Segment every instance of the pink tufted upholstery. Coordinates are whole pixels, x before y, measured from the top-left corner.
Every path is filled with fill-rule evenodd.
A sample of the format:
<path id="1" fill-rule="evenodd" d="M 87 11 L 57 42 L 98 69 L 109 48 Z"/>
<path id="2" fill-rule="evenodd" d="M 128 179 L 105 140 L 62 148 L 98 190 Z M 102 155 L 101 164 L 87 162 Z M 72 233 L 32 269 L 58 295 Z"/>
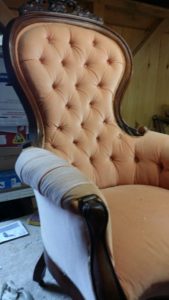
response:
<path id="1" fill-rule="evenodd" d="M 35 148 L 23 151 L 17 162 L 16 169 L 20 178 L 35 189 L 42 222 L 42 236 L 46 249 L 55 262 L 59 261 L 61 267 L 82 292 L 85 300 L 95 300 L 95 296 L 90 279 L 90 274 L 88 266 L 88 239 L 84 238 L 84 222 L 77 214 L 73 215 L 61 209 L 65 195 L 72 200 L 79 199 L 82 195 L 91 191 L 96 194 L 107 203 L 109 214 L 109 247 L 111 251 L 111 258 L 123 290 L 128 300 L 143 300 L 150 296 L 169 295 L 169 247 L 168 230 L 169 222 L 168 218 L 169 204 L 169 138 L 165 135 L 149 131 L 142 137 L 129 136 L 117 124 L 114 111 L 114 101 L 121 97 L 131 73 L 131 62 L 130 53 L 124 42 L 116 35 L 93 24 L 58 19 L 36 18 L 30 19 L 23 18 L 13 28 L 11 42 L 11 57 L 12 65 L 18 80 L 35 114 L 41 141 L 40 146 L 55 154 L 56 158 L 43 150 Z M 78 261 L 85 274 L 86 280 L 84 285 L 81 271 L 75 271 L 71 261 L 72 257 Z M 60 230 L 56 235 L 56 241 L 53 237 L 56 226 L 65 233 L 60 238 Z M 72 188 L 64 182 L 64 178 L 70 178 L 74 184 Z M 79 237 L 76 246 L 75 232 Z M 68 255 L 66 245 L 69 240 L 69 251 Z M 60 249 L 64 249 L 64 260 L 62 250 L 58 251 L 58 243 Z M 81 175 L 77 168 L 85 174 Z M 70 173 L 64 173 L 69 169 Z"/>
<path id="2" fill-rule="evenodd" d="M 41 112 L 45 128 L 44 146 L 53 152 L 64 157 L 75 166 L 79 168 L 83 171 L 100 187 L 106 187 L 113 184 L 121 183 L 118 173 L 118 160 L 124 152 L 126 156 L 121 163 L 123 168 L 127 167 L 133 157 L 130 149 L 127 144 L 128 136 L 123 134 L 114 121 L 114 116 L 112 106 L 112 99 L 114 96 L 125 69 L 125 59 L 123 54 L 118 45 L 109 38 L 89 29 L 83 29 L 83 34 L 81 34 L 81 28 L 72 25 L 56 24 L 43 24 L 43 26 L 38 24 L 28 27 L 18 40 L 17 49 L 19 64 L 24 76 L 36 98 L 37 103 L 41 108 Z M 102 171 L 103 169 L 109 176 L 105 177 Z M 33 47 L 36 42 L 37 48 Z"/>

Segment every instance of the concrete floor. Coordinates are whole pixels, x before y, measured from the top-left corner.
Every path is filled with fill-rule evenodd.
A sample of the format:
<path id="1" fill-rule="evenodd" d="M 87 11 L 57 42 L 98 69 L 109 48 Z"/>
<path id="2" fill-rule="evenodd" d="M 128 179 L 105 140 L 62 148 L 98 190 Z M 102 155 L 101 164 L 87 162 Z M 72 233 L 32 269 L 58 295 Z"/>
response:
<path id="1" fill-rule="evenodd" d="M 25 226 L 29 232 L 29 235 L 15 240 L 0 244 L 0 291 L 2 285 L 4 281 L 10 280 L 14 281 L 17 287 L 23 287 L 31 292 L 35 300 L 70 300 L 70 298 L 62 293 L 58 287 L 54 284 L 55 282 L 52 278 L 48 272 L 44 280 L 50 283 L 50 289 L 47 290 L 40 287 L 37 283 L 33 282 L 32 277 L 34 267 L 43 250 L 43 246 L 41 240 L 40 231 L 40 227 L 29 225 L 26 223 L 27 217 L 19 218 L 25 225 Z M 7 224 L 14 220 L 4 222 L 0 222 L 0 226 Z"/>

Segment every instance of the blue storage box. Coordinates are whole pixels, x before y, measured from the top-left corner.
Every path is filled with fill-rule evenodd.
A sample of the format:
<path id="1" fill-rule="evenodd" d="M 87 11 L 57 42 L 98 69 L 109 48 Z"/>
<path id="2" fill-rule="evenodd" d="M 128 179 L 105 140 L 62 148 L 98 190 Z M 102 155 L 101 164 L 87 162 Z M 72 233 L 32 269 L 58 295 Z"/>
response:
<path id="1" fill-rule="evenodd" d="M 16 188 L 21 186 L 22 184 L 20 180 L 15 171 L 15 170 L 11 169 L 13 170 L 6 170 L 0 171 L 0 191 L 8 189 Z"/>

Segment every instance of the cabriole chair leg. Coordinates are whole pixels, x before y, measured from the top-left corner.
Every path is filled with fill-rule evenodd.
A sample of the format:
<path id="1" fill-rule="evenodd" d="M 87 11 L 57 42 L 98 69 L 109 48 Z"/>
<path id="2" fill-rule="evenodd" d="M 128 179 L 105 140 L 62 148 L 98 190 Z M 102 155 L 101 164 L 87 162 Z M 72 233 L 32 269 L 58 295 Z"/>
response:
<path id="1" fill-rule="evenodd" d="M 43 279 L 45 275 L 46 270 L 46 266 L 44 258 L 44 254 L 43 252 L 39 259 L 35 267 L 33 275 L 33 280 L 38 283 L 39 283 L 40 286 L 44 287 L 45 285 L 45 283 Z"/>

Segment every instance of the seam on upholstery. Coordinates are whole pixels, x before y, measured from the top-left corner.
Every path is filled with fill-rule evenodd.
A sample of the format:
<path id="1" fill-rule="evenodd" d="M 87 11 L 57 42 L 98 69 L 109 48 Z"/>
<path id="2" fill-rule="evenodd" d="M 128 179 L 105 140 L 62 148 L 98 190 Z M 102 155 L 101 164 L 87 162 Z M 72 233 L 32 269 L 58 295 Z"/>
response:
<path id="1" fill-rule="evenodd" d="M 104 115 L 95 107 L 93 105 L 93 110 L 94 110 L 100 115 L 102 119 L 104 119 Z"/>
<path id="2" fill-rule="evenodd" d="M 82 93 L 84 95 L 88 98 L 88 94 L 86 92 L 83 87 L 81 88 L 82 87 L 78 87 L 78 90 L 76 90 L 77 95 L 78 94 Z M 79 98 L 80 98 L 80 97 L 79 96 Z"/>
<path id="3" fill-rule="evenodd" d="M 23 178 L 23 174 L 22 174 L 24 170 L 25 166 L 26 166 L 31 162 L 29 161 L 27 161 L 27 163 L 26 161 L 21 169 L 20 174 L 21 174 L 20 177 L 23 182 L 24 182 Z M 35 157 L 30 160 L 33 161 L 31 160 L 36 160 L 36 157 Z M 44 157 L 42 154 L 42 159 Z M 38 158 L 41 156 L 40 154 Z"/>
<path id="4" fill-rule="evenodd" d="M 127 66 L 126 65 L 124 62 L 122 62 L 114 60 L 112 60 L 112 62 L 110 66 L 111 66 L 115 63 L 123 65 Z"/>
<path id="5" fill-rule="evenodd" d="M 84 131 L 84 132 L 87 131 L 94 136 L 95 136 L 95 130 L 94 132 L 89 129 L 90 128 L 84 127 L 80 129 Z M 89 117 L 89 114 L 86 119 L 84 121 L 85 123 L 89 122 L 87 121 Z"/>
<path id="6" fill-rule="evenodd" d="M 43 175 L 42 176 L 39 181 L 38 186 L 38 190 L 40 193 L 40 186 L 42 182 L 42 181 L 46 175 L 47 175 L 53 171 L 54 170 L 64 167 L 70 167 L 70 165 L 64 165 L 60 166 L 54 167 L 48 171 Z"/>
<path id="7" fill-rule="evenodd" d="M 73 115 L 74 114 L 76 116 L 80 123 L 81 123 L 82 120 L 81 119 L 80 115 L 77 114 L 75 109 L 72 108 L 71 110 Z"/>
<path id="8" fill-rule="evenodd" d="M 132 149 L 131 145 L 124 139 L 121 140 L 128 146 L 128 147 L 133 154 L 134 155 L 136 151 L 136 145 L 137 144 L 133 143 L 134 144 L 133 148 L 135 149 Z M 127 134 L 122 131 L 121 130 L 122 135 L 126 135 L 127 137 Z M 131 139 L 132 139 L 132 138 L 131 137 Z"/>
<path id="9" fill-rule="evenodd" d="M 60 147 L 55 148 L 57 147 L 53 146 L 54 145 L 49 142 L 50 146 L 57 151 L 57 150 L 65 154 L 66 157 L 68 157 L 67 162 L 69 158 L 67 154 L 63 149 L 64 148 L 60 149 L 58 148 Z M 47 144 L 47 141 L 46 142 Z"/>
<path id="10" fill-rule="evenodd" d="M 56 92 L 55 90 L 54 92 L 57 97 L 57 94 L 59 94 L 65 104 L 66 104 L 67 100 L 64 95 L 64 94 L 60 88 L 58 88 Z"/>
<path id="11" fill-rule="evenodd" d="M 76 148 L 87 156 L 88 159 L 89 157 L 89 156 L 87 152 L 85 151 L 86 150 L 80 147 L 78 147 Z"/>
<path id="12" fill-rule="evenodd" d="M 32 58 L 28 59 L 20 59 L 19 62 L 22 63 L 29 61 L 38 61 L 38 59 L 36 58 Z"/>
<path id="13" fill-rule="evenodd" d="M 97 73 L 94 73 L 96 72 L 89 67 L 91 66 L 89 66 L 86 71 L 90 72 L 89 71 L 95 76 L 95 77 L 97 81 L 101 80 L 99 79 Z"/>

